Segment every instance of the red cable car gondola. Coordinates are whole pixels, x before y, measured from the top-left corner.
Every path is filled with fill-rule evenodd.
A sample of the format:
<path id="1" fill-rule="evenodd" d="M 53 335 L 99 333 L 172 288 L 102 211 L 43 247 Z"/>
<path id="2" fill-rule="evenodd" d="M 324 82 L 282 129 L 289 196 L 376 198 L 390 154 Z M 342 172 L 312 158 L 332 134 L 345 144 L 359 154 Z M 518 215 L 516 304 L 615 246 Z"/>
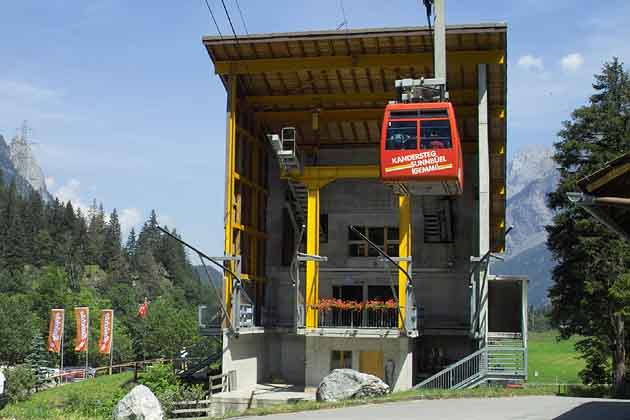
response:
<path id="1" fill-rule="evenodd" d="M 413 195 L 452 195 L 461 194 L 463 190 L 463 166 L 461 145 L 456 123 L 454 108 L 450 102 L 426 102 L 422 103 L 393 103 L 386 106 L 381 134 L 380 157 L 381 178 L 385 183 L 402 184 Z"/>

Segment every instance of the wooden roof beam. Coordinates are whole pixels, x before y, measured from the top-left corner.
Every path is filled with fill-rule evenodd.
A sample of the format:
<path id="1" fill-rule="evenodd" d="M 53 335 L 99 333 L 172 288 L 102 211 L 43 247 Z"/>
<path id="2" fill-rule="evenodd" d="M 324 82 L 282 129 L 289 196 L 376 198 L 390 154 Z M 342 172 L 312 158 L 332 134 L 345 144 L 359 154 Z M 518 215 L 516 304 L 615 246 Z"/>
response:
<path id="1" fill-rule="evenodd" d="M 384 107 L 371 107 L 367 108 L 324 109 L 319 111 L 319 120 L 333 122 L 382 120 L 384 111 Z M 263 122 L 290 123 L 309 122 L 312 120 L 312 110 L 306 110 L 276 111 L 259 111 L 254 114 L 258 122 Z M 456 109 L 456 114 L 458 118 L 475 117 L 478 110 L 477 106 L 470 105 L 468 106 L 458 106 Z M 498 117 L 503 111 L 503 107 L 495 107 L 490 109 L 490 114 Z"/>
<path id="2" fill-rule="evenodd" d="M 215 62 L 215 74 L 252 74 L 282 72 L 293 72 L 299 70 L 309 70 L 313 71 L 326 70 L 330 71 L 341 68 L 374 67 L 396 68 L 403 67 L 416 67 L 430 65 L 432 61 L 432 53 L 392 54 L 371 54 L 348 56 L 298 57 L 282 58 L 258 59 L 228 60 Z M 479 64 L 504 64 L 505 51 L 500 50 L 488 50 L 484 51 L 452 51 L 447 54 L 447 60 L 448 66 L 456 66 L 462 64 L 474 65 Z"/>
<path id="3" fill-rule="evenodd" d="M 346 103 L 374 103 L 386 105 L 391 100 L 395 99 L 397 94 L 395 90 L 371 93 L 364 92 L 329 94 L 306 94 L 284 95 L 252 96 L 248 96 L 244 99 L 251 105 L 256 106 L 271 106 L 322 107 Z M 455 103 L 473 103 L 477 97 L 476 90 L 472 89 L 454 89 L 449 92 L 451 101 Z"/>

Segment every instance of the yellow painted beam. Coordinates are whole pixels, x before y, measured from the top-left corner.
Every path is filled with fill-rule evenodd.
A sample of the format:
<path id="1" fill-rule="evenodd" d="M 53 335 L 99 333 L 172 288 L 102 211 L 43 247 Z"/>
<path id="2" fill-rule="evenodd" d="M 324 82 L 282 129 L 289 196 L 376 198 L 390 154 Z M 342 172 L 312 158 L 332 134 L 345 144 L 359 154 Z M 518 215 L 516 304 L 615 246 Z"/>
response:
<path id="1" fill-rule="evenodd" d="M 412 225 L 411 220 L 412 216 L 411 209 L 411 197 L 408 195 L 401 195 L 399 198 L 399 257 L 406 257 L 412 255 Z M 403 272 L 399 270 L 398 277 L 398 292 L 399 308 L 401 315 L 398 320 L 399 324 L 399 328 L 403 328 L 405 316 L 406 301 L 407 285 L 408 281 L 407 277 Z M 409 262 L 403 260 L 400 264 L 401 268 L 408 271 L 409 267 Z"/>
<path id="2" fill-rule="evenodd" d="M 300 70 L 323 71 L 321 70 L 331 71 L 344 68 L 380 68 L 423 67 L 432 65 L 433 54 L 429 52 L 421 53 L 387 54 L 369 54 L 349 56 L 292 57 L 288 58 L 229 60 L 215 62 L 215 74 L 251 74 L 289 72 L 293 73 Z M 451 51 L 447 53 L 447 66 L 486 64 L 501 64 L 504 58 L 504 50 L 489 50 L 487 51 Z"/>
<path id="3" fill-rule="evenodd" d="M 324 122 L 365 121 L 382 120 L 384 116 L 384 110 L 385 104 L 381 107 L 350 108 L 334 109 L 323 109 L 319 111 L 319 121 Z M 304 110 L 276 111 L 259 111 L 255 113 L 256 118 L 258 122 L 279 123 L 288 123 L 311 122 L 313 109 L 302 109 Z M 477 117 L 478 106 L 468 105 L 459 105 L 455 107 L 455 113 L 458 119 L 464 118 Z M 503 108 L 495 107 L 491 107 L 490 112 L 491 116 L 500 117 Z"/>
<path id="4" fill-rule="evenodd" d="M 243 225 L 238 223 L 234 223 L 232 228 L 246 233 L 251 236 L 263 239 L 267 239 L 269 235 L 265 232 L 260 231 L 256 228 L 252 226 L 248 225 Z"/>
<path id="5" fill-rule="evenodd" d="M 315 261 L 306 261 L 306 268 L 305 298 L 306 310 L 306 328 L 317 328 L 318 324 L 318 311 L 312 306 L 317 304 L 319 299 L 318 289 L 319 281 L 319 263 Z M 314 255 L 319 255 L 319 242 L 320 214 L 319 203 L 320 199 L 319 188 L 309 188 L 307 200 L 307 254 Z"/>
<path id="6" fill-rule="evenodd" d="M 250 179 L 239 174 L 239 173 L 235 172 L 234 174 L 234 178 L 239 181 L 248 186 L 266 195 L 268 194 L 268 193 L 267 189 L 262 186 L 257 184 Z"/>
<path id="7" fill-rule="evenodd" d="M 360 92 L 353 92 L 334 94 L 301 94 L 297 93 L 292 95 L 247 96 L 246 101 L 253 106 L 274 106 L 323 107 L 334 105 L 352 103 L 373 103 L 385 105 L 391 100 L 395 99 L 398 96 L 395 90 L 384 92 L 376 92 L 372 93 Z M 453 89 L 449 91 L 450 99 L 453 103 L 473 103 L 477 98 L 475 89 Z"/>
<path id="8" fill-rule="evenodd" d="M 236 123 L 237 81 L 237 76 L 231 75 L 229 82 L 227 124 L 226 155 L 226 185 L 224 225 L 225 225 L 225 238 L 224 247 L 225 255 L 229 256 L 234 255 L 233 242 L 234 208 L 234 175 L 236 148 Z M 230 317 L 232 310 L 232 279 L 230 275 L 225 275 L 224 279 L 225 301 L 227 312 L 227 316 Z M 230 262 L 227 266 L 234 272 L 234 264 Z"/>
<path id="9" fill-rule="evenodd" d="M 303 183 L 311 188 L 320 188 L 333 181 L 339 179 L 374 179 L 380 177 L 380 167 L 377 165 L 352 165 L 350 166 L 307 166 L 303 168 L 302 172 L 296 171 L 285 174 L 282 178 L 291 178 Z"/>

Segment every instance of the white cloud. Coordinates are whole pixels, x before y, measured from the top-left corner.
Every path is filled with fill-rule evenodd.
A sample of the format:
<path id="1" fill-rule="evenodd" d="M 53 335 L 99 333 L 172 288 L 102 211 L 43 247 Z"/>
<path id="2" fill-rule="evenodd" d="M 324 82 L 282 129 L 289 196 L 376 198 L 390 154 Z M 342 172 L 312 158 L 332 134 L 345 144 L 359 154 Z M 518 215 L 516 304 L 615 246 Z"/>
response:
<path id="1" fill-rule="evenodd" d="M 79 180 L 72 178 L 65 184 L 59 187 L 54 194 L 60 201 L 65 202 L 70 201 L 74 208 L 78 207 L 84 209 L 88 208 L 80 201 L 80 187 L 81 185 Z"/>
<path id="2" fill-rule="evenodd" d="M 0 96 L 8 97 L 26 102 L 39 102 L 48 101 L 61 96 L 60 92 L 50 89 L 42 88 L 30 83 L 26 82 L 10 80 L 0 80 Z"/>
<path id="3" fill-rule="evenodd" d="M 56 184 L 56 181 L 54 177 L 50 176 L 49 176 L 45 178 L 45 184 L 48 190 L 49 190 L 53 189 Z"/>
<path id="4" fill-rule="evenodd" d="M 126 236 L 131 229 L 132 228 L 137 226 L 142 220 L 141 212 L 136 208 L 125 208 L 120 211 L 119 216 L 119 220 L 121 227 L 122 234 Z"/>
<path id="5" fill-rule="evenodd" d="M 523 55 L 518 60 L 518 65 L 523 68 L 530 71 L 535 72 L 542 73 L 544 70 L 544 64 L 542 58 L 531 55 Z"/>
<path id="6" fill-rule="evenodd" d="M 575 72 L 583 65 L 584 61 L 584 57 L 579 53 L 572 53 L 565 56 L 561 58 L 561 65 L 562 69 L 566 72 Z"/>

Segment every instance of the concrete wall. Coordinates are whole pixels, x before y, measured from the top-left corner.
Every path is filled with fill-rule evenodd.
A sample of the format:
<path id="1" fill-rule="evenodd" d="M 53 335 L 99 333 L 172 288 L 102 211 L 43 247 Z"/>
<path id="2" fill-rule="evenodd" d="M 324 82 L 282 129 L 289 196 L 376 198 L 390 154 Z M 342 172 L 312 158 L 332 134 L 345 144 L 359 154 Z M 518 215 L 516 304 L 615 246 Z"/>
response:
<path id="1" fill-rule="evenodd" d="M 294 384 L 303 384 L 305 377 L 305 337 L 289 333 L 285 331 L 276 331 L 267 331 L 267 339 L 266 343 L 268 379 L 273 382 L 278 381 Z"/>
<path id="2" fill-rule="evenodd" d="M 237 389 L 247 389 L 252 388 L 258 383 L 266 379 L 267 373 L 265 369 L 267 358 L 267 353 L 265 350 L 265 333 L 257 333 L 255 334 L 242 334 L 237 338 L 228 336 L 224 333 L 223 340 L 223 349 L 222 372 L 226 373 L 232 370 L 237 370 Z"/>
<path id="3" fill-rule="evenodd" d="M 310 387 L 317 387 L 321 381 L 331 370 L 331 351 L 352 351 L 352 368 L 360 371 L 360 351 L 379 351 L 383 352 L 385 366 L 393 366 L 393 383 L 389 385 L 397 391 L 411 388 L 413 379 L 413 357 L 411 339 L 405 338 L 390 339 L 376 338 L 356 338 L 306 337 L 306 379 L 305 386 Z"/>

